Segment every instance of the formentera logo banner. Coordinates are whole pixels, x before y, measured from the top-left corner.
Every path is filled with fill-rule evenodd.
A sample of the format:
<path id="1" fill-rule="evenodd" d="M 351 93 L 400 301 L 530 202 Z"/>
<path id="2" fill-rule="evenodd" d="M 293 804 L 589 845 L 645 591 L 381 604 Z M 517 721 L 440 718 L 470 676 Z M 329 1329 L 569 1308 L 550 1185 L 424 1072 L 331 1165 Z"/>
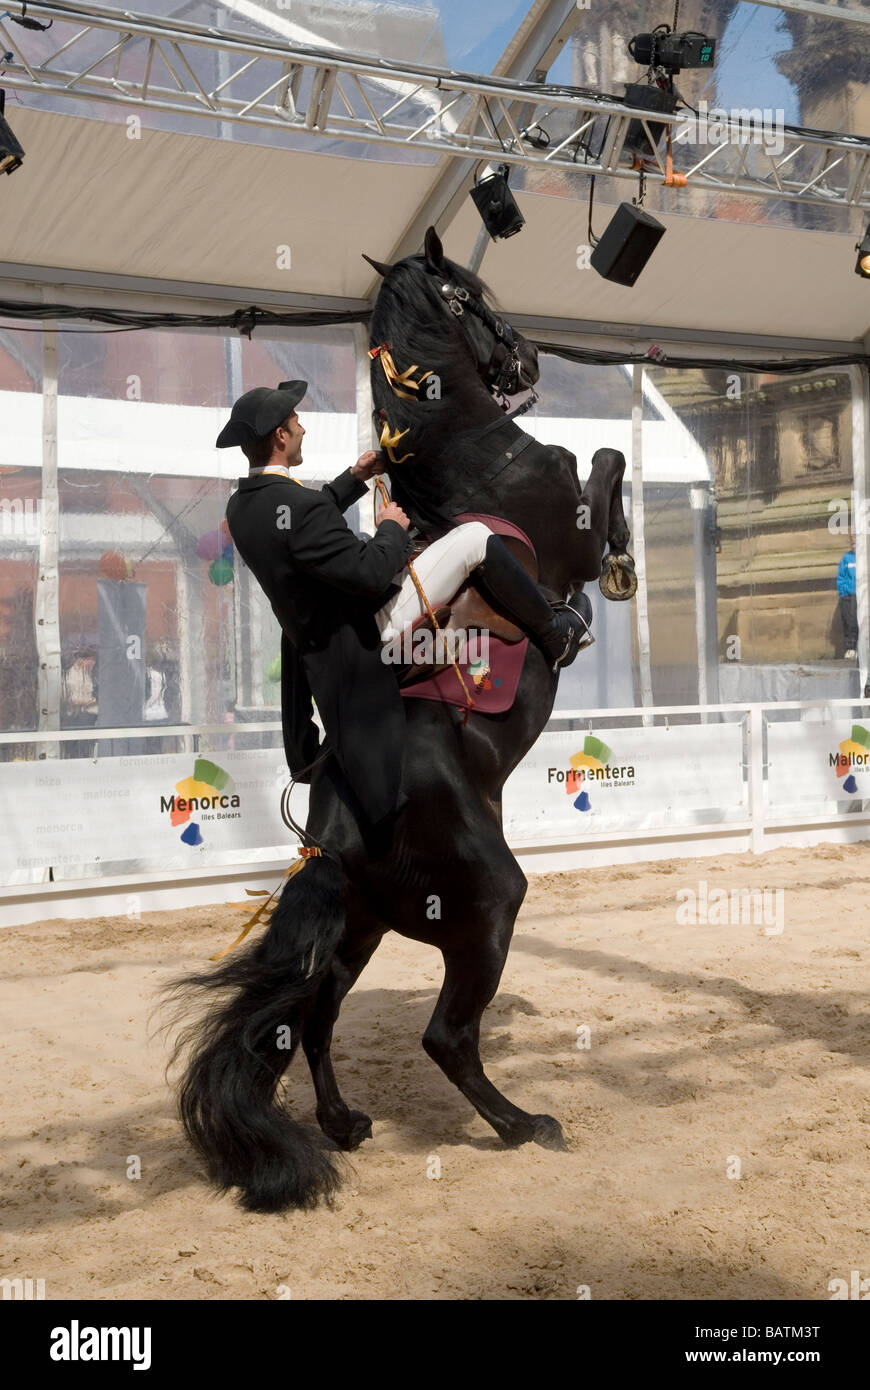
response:
<path id="1" fill-rule="evenodd" d="M 745 816 L 745 788 L 742 771 L 742 728 L 737 722 L 714 725 L 683 725 L 603 728 L 546 730 L 507 781 L 503 801 L 506 833 L 514 838 L 595 832 L 628 827 L 648 828 L 671 824 L 706 823 L 712 813 L 716 819 L 739 819 Z"/>
<path id="2" fill-rule="evenodd" d="M 547 781 L 549 786 L 561 787 L 565 793 L 573 798 L 573 807 L 580 812 L 588 812 L 592 807 L 591 793 L 601 789 L 632 786 L 635 778 L 635 766 L 628 762 L 618 762 L 614 757 L 613 750 L 600 739 L 590 733 L 585 736 L 583 748 L 570 755 L 568 768 L 551 767 L 547 768 Z"/>

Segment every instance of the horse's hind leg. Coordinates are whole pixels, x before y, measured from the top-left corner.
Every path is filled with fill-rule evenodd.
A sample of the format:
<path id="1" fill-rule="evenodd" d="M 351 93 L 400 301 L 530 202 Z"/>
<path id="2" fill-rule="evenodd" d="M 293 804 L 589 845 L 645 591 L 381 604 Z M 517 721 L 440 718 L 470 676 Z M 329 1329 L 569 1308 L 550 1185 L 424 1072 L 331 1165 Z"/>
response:
<path id="1" fill-rule="evenodd" d="M 342 1149 L 353 1150 L 371 1135 L 371 1121 L 368 1115 L 349 1108 L 341 1095 L 333 1068 L 330 1053 L 333 1031 L 343 1001 L 376 949 L 383 934 L 383 927 L 353 925 L 353 919 L 348 915 L 348 928 L 333 957 L 329 973 L 322 983 L 303 1030 L 302 1044 L 310 1069 L 315 1090 L 317 1120 L 324 1132 Z"/>
<path id="2" fill-rule="evenodd" d="M 481 1015 L 498 988 L 512 934 L 515 917 L 524 896 L 525 879 L 516 899 L 497 909 L 478 910 L 474 927 L 468 914 L 466 940 L 458 930 L 449 946 L 442 948 L 445 965 L 445 977 L 436 1007 L 423 1038 L 423 1047 L 507 1145 L 515 1146 L 532 1140 L 550 1148 L 565 1147 L 559 1122 L 550 1115 L 527 1113 L 510 1102 L 486 1076 L 478 1051 Z M 506 869 L 503 878 L 509 882 L 521 872 L 511 856 L 512 875 Z"/>

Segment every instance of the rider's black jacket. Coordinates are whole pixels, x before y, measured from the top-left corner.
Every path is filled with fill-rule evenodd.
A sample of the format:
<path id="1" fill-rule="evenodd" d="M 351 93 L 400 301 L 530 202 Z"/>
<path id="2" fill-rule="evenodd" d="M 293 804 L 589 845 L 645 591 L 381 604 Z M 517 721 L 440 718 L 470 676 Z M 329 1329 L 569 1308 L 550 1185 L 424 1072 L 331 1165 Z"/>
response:
<path id="1" fill-rule="evenodd" d="M 227 504 L 226 515 L 234 545 L 261 585 L 282 628 L 282 718 L 285 752 L 291 773 L 303 768 L 317 757 L 320 736 L 312 718 L 311 698 L 313 694 L 330 746 L 365 815 L 374 824 L 396 809 L 404 747 L 404 710 L 394 670 L 381 660 L 381 639 L 373 615 L 397 588 L 390 581 L 409 559 L 411 544 L 405 530 L 394 521 L 383 521 L 370 541 L 357 538 L 341 513 L 368 490 L 347 470 L 318 492 L 281 475 L 268 473 L 242 478 Z"/>

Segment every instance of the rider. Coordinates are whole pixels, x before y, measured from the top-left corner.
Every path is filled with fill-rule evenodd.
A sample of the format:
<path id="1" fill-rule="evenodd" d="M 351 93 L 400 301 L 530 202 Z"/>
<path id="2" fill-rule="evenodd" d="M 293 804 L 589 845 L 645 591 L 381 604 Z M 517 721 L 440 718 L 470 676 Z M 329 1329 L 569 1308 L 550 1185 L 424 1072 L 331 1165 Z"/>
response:
<path id="1" fill-rule="evenodd" d="M 311 709 L 312 694 L 332 749 L 363 815 L 374 825 L 398 809 L 405 714 L 396 678 L 382 659 L 381 646 L 422 616 L 425 610 L 406 568 L 411 550 L 408 515 L 393 501 L 383 508 L 373 539 L 357 538 L 341 514 L 367 491 L 364 481 L 385 470 L 383 457 L 370 450 L 320 491 L 304 487 L 289 471 L 301 464 L 304 429 L 294 410 L 307 390 L 307 382 L 291 381 L 248 391 L 237 400 L 215 446 L 240 446 L 249 463 L 249 472 L 229 499 L 226 515 L 233 542 L 265 593 L 282 628 L 282 724 L 288 765 L 299 781 L 311 780 L 308 767 L 317 756 L 319 737 Z M 573 662 L 584 630 L 569 609 L 552 606 L 501 540 L 479 521 L 459 525 L 427 547 L 414 566 L 432 607 L 448 601 L 472 572 L 484 591 L 539 644 L 555 668 Z"/>

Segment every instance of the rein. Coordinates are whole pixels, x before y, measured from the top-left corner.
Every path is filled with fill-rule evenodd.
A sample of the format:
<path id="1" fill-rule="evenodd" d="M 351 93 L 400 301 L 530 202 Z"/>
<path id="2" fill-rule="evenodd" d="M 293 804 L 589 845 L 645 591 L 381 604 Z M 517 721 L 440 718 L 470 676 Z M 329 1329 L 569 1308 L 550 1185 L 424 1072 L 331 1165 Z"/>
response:
<path id="1" fill-rule="evenodd" d="M 538 402 L 538 395 L 533 391 L 529 398 L 511 411 L 504 413 L 502 419 L 497 419 L 472 434 L 471 438 L 477 440 L 485 437 L 506 423 L 510 422 L 524 414 Z"/>

